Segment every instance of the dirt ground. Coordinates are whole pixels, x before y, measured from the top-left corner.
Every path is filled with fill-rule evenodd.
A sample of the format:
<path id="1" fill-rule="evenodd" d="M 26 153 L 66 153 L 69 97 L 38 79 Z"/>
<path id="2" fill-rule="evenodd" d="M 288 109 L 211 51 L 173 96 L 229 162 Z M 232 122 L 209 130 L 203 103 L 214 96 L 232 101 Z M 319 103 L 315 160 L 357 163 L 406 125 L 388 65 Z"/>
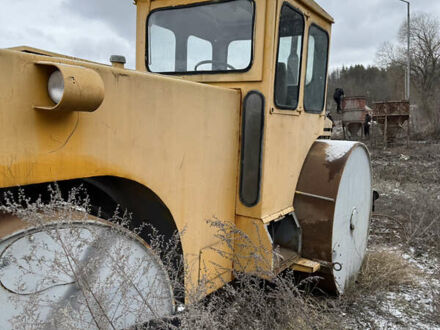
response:
<path id="1" fill-rule="evenodd" d="M 368 258 L 365 265 L 363 274 L 346 297 L 340 298 L 338 305 L 344 318 L 343 324 L 346 328 L 393 329 L 440 329 L 440 153 L 440 141 L 420 142 L 412 141 L 409 146 L 391 146 L 387 149 L 370 147 L 374 177 L 374 188 L 380 195 L 371 223 Z"/>

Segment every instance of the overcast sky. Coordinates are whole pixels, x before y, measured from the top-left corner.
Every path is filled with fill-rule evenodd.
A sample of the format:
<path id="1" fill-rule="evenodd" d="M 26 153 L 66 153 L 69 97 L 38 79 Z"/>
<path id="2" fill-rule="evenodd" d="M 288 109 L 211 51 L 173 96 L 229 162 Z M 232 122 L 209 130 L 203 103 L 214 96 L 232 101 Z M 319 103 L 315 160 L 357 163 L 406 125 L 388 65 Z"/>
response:
<path id="1" fill-rule="evenodd" d="M 132 0 L 14 0 L 12 1 L 2 1 L 0 13 L 0 48 L 25 45 L 101 62 L 107 62 L 111 54 L 126 55 L 129 67 L 134 67 L 135 59 L 135 7 Z M 335 18 L 336 23 L 333 29 L 331 57 L 331 67 L 355 64 L 374 64 L 377 49 L 385 42 L 395 40 L 399 27 L 406 17 L 406 5 L 398 0 L 317 0 L 319 4 Z M 412 12 L 428 12 L 440 17 L 440 0 L 412 0 Z"/>

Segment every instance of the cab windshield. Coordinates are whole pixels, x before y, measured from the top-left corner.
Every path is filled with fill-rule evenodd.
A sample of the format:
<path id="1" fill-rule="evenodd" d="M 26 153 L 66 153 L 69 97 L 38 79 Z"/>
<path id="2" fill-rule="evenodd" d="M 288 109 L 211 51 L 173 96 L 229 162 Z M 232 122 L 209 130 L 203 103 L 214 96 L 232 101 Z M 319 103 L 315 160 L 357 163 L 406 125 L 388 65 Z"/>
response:
<path id="1" fill-rule="evenodd" d="M 161 73 L 177 73 L 181 74 L 190 73 L 209 73 L 247 71 L 250 67 L 252 62 L 254 7 L 254 0 L 237 0 L 233 1 L 211 2 L 203 4 L 181 7 L 160 9 L 152 12 L 148 18 L 147 31 L 147 66 L 149 71 Z"/>

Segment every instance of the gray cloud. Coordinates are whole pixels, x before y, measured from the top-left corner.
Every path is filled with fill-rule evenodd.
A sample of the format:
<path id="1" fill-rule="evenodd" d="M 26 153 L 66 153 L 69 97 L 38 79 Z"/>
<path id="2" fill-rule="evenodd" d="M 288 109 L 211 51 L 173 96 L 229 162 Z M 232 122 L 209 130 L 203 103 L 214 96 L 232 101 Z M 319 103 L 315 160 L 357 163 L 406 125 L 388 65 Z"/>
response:
<path id="1" fill-rule="evenodd" d="M 136 8 L 132 1 L 128 0 L 66 0 L 62 7 L 66 11 L 88 20 L 98 20 L 107 24 L 115 33 L 128 40 L 133 40 L 136 30 Z"/>
<path id="2" fill-rule="evenodd" d="M 0 15 L 0 48 L 11 47 L 21 45 L 26 45 L 100 62 L 107 63 L 111 54 L 120 54 L 126 56 L 129 68 L 135 66 L 135 7 L 132 1 L 128 0 L 85 1 L 79 0 L 15 0 L 3 5 Z M 108 9 L 104 11 L 99 10 L 100 6 Z M 95 9 L 89 4 L 95 4 Z"/>
<path id="3" fill-rule="evenodd" d="M 127 57 L 129 67 L 135 67 L 135 45 L 136 9 L 131 0 L 15 0 L 3 3 L 0 12 L 0 48 L 22 45 L 26 45 L 106 63 L 111 54 L 120 54 Z M 395 40 L 400 26 L 406 17 L 406 5 L 398 0 L 317 0 L 335 19 L 332 36 L 331 67 L 361 63 L 367 65 L 374 64 L 377 49 L 385 42 Z M 412 10 L 431 13 L 440 17 L 440 1 L 426 0 L 412 0 Z"/>
<path id="4" fill-rule="evenodd" d="M 332 68 L 344 65 L 360 64 L 369 65 L 375 64 L 375 59 L 377 51 L 384 42 L 392 42 L 396 40 L 399 29 L 402 23 L 406 21 L 407 8 L 405 3 L 397 0 L 317 0 L 335 19 L 332 36 L 331 63 Z M 412 13 L 423 12 L 428 12 L 440 17 L 440 1 L 424 0 L 412 0 Z"/>

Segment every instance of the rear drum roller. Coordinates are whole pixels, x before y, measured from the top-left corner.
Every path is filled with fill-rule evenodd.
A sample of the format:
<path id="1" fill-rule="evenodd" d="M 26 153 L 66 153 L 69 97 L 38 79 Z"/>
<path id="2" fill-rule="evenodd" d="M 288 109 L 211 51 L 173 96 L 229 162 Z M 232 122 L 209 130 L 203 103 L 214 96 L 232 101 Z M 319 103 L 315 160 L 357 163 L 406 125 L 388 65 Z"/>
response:
<path id="1" fill-rule="evenodd" d="M 348 285 L 355 280 L 359 272 L 366 253 L 369 227 L 372 205 L 372 183 L 371 166 L 369 152 L 363 144 L 355 142 L 341 141 L 317 141 L 312 147 L 303 166 L 294 200 L 294 208 L 303 232 L 303 238 L 302 255 L 306 258 L 312 259 L 322 262 L 322 272 L 317 276 L 322 276 L 321 286 L 327 290 L 339 294 L 343 294 Z"/>
<path id="2" fill-rule="evenodd" d="M 30 325 L 35 327 L 64 329 L 125 328 L 152 320 L 168 316 L 174 312 L 174 302 L 172 290 L 167 273 L 160 260 L 140 237 L 120 227 L 102 220 L 77 213 L 74 219 L 57 220 L 38 225 L 27 224 L 12 215 L 0 215 L 0 305 L 2 309 L 0 316 L 0 329 Z"/>

